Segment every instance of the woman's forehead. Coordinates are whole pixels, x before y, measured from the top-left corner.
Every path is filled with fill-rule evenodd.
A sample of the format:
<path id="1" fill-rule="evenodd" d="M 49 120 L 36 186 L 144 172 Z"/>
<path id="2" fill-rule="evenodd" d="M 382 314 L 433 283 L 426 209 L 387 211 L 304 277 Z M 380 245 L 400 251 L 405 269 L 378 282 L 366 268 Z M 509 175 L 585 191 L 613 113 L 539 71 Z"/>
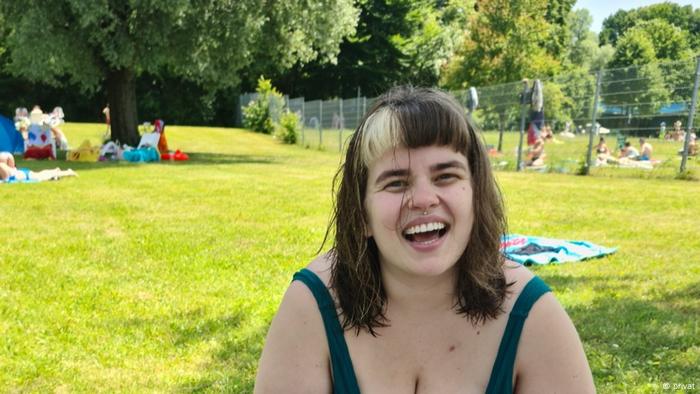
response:
<path id="1" fill-rule="evenodd" d="M 379 157 L 369 164 L 369 169 L 371 173 L 377 170 L 394 169 L 410 169 L 416 166 L 432 166 L 439 163 L 456 161 L 462 163 L 466 166 L 467 160 L 465 156 L 448 145 L 442 146 L 434 145 L 423 147 L 409 148 L 402 145 L 394 148 L 388 149 Z"/>

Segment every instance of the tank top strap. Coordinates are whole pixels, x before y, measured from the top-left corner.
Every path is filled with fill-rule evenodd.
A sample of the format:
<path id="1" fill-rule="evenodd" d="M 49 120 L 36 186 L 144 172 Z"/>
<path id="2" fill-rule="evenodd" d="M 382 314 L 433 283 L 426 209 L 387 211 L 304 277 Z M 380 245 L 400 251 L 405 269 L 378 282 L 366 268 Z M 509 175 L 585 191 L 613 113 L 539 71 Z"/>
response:
<path id="1" fill-rule="evenodd" d="M 524 323 L 532 307 L 540 297 L 551 290 L 539 277 L 534 276 L 526 285 L 517 299 L 508 319 L 507 323 L 498 351 L 486 392 L 487 394 L 498 393 L 511 393 L 512 389 L 514 364 L 518 346 Z"/>
<path id="2" fill-rule="evenodd" d="M 359 388 L 347 346 L 339 320 L 335 304 L 328 290 L 325 285 L 317 275 L 308 269 L 303 269 L 293 275 L 293 281 L 298 280 L 305 284 L 311 291 L 319 307 L 323 322 L 327 338 L 331 360 L 331 364 L 333 376 L 333 389 L 334 393 L 340 393 L 359 394 Z"/>

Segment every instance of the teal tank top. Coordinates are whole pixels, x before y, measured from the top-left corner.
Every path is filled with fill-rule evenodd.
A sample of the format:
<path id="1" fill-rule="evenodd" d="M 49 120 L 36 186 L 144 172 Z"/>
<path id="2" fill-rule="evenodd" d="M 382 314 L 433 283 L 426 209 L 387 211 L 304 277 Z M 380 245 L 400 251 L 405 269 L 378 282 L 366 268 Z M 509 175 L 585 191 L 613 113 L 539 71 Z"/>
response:
<path id="1" fill-rule="evenodd" d="M 298 280 L 302 282 L 311 290 L 320 310 L 327 338 L 331 360 L 331 365 L 333 377 L 333 393 L 360 394 L 359 388 L 347 346 L 339 320 L 335 304 L 328 290 L 321 280 L 311 270 L 303 269 L 293 275 L 293 280 Z M 515 358 L 520 337 L 524 323 L 532 306 L 542 295 L 550 291 L 549 287 L 538 277 L 534 277 L 526 285 L 516 301 L 508 320 L 492 370 L 486 393 L 490 394 L 503 393 L 513 393 L 512 381 Z"/>

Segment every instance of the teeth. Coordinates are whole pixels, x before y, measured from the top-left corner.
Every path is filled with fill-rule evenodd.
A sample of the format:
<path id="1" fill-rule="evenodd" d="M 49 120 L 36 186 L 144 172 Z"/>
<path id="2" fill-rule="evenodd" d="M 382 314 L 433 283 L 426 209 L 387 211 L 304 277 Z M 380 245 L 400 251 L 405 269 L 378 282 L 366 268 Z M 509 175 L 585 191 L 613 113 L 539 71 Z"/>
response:
<path id="1" fill-rule="evenodd" d="M 444 229 L 446 224 L 438 222 L 431 222 L 410 227 L 404 232 L 407 236 L 412 234 L 429 232 Z"/>

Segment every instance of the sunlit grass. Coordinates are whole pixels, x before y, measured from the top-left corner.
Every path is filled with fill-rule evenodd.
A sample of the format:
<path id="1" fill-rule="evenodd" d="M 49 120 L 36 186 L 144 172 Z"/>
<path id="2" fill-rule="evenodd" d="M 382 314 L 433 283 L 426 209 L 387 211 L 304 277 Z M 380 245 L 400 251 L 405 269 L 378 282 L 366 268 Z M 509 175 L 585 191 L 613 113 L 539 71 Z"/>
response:
<path id="1" fill-rule="evenodd" d="M 169 147 L 190 153 L 191 162 L 143 164 L 117 163 L 21 162 L 34 169 L 59 166 L 76 168 L 81 177 L 46 183 L 0 185 L 1 231 L 9 237 L 0 254 L 0 387 L 9 391 L 126 392 L 218 391 L 250 392 L 267 328 L 293 272 L 307 264 L 321 244 L 331 206 L 331 179 L 341 159 L 336 149 L 318 150 L 280 144 L 270 137 L 233 129 L 166 126 Z M 696 207 L 700 182 L 603 176 L 581 177 L 566 174 L 497 172 L 505 196 L 511 232 L 568 239 L 582 239 L 620 249 L 612 256 L 587 262 L 534 268 L 550 285 L 579 328 L 600 393 L 657 392 L 663 383 L 697 382 L 700 371 L 700 241 Z M 104 126 L 95 124 L 67 124 L 64 129 L 74 147 L 85 138 L 98 143 Z M 660 155 L 666 148 L 660 142 L 652 141 Z"/>

